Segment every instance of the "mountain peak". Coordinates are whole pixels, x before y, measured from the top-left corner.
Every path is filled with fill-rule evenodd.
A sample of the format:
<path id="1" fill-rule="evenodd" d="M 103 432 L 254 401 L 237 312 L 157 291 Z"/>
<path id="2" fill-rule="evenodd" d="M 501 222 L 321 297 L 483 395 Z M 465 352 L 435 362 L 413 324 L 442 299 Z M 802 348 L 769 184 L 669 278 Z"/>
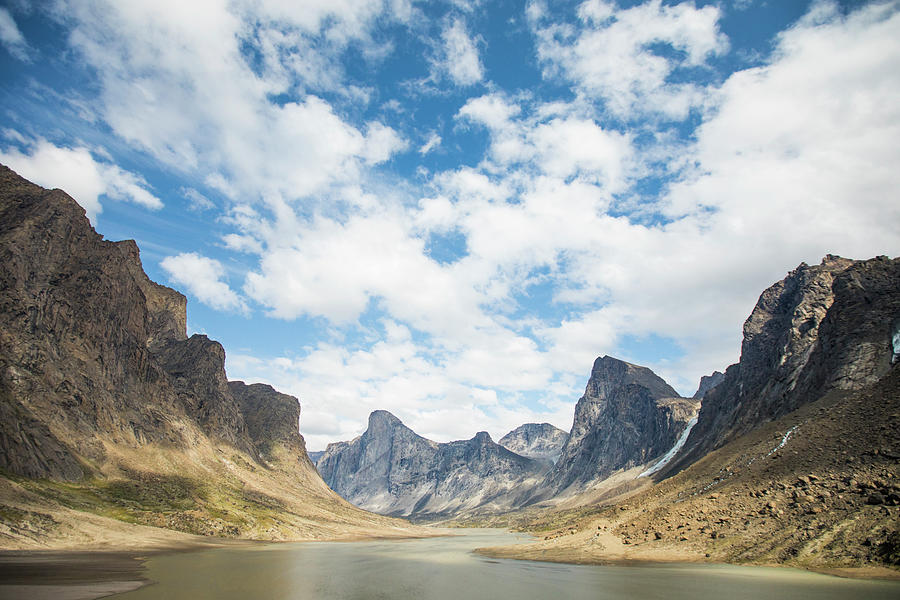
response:
<path id="1" fill-rule="evenodd" d="M 654 398 L 679 397 L 678 393 L 661 378 L 649 368 L 632 364 L 610 356 L 606 355 L 595 360 L 585 395 L 603 398 L 628 385 L 639 385 L 646 388 Z"/>
<path id="2" fill-rule="evenodd" d="M 476 434 L 472 439 L 479 444 L 483 444 L 492 443 L 493 441 L 489 433 L 485 431 L 481 431 L 476 433 Z"/>
<path id="3" fill-rule="evenodd" d="M 386 426 L 391 427 L 399 425 L 402 425 L 402 421 L 390 412 L 385 410 L 375 410 L 370 413 L 368 420 L 368 428 L 370 429 L 374 426 Z"/>

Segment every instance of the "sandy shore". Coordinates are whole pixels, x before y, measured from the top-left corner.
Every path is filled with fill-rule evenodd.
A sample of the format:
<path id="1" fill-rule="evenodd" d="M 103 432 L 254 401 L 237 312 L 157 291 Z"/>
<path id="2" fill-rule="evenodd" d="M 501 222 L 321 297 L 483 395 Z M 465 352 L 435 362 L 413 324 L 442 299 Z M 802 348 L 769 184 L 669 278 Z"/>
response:
<path id="1" fill-rule="evenodd" d="M 584 535 L 573 535 L 569 539 L 546 541 L 538 541 L 528 544 L 481 548 L 475 549 L 476 553 L 486 557 L 590 565 L 626 565 L 631 564 L 705 562 L 710 561 L 705 555 L 676 548 L 663 546 L 651 549 L 638 549 L 624 545 L 618 537 L 608 533 L 594 533 L 588 543 L 579 538 Z M 875 579 L 900 581 L 900 571 L 884 567 L 870 566 L 866 567 L 824 568 L 811 568 L 810 571 L 839 577 L 855 579 Z M 758 566 L 796 568 L 803 568 L 795 565 L 763 564 L 753 564 L 747 563 L 746 566 Z"/>

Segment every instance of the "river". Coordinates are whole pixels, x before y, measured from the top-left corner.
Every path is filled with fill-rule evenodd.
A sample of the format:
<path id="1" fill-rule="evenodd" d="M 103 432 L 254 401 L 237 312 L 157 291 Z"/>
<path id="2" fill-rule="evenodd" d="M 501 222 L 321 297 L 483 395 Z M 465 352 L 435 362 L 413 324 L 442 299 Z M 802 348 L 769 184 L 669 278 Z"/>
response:
<path id="1" fill-rule="evenodd" d="M 118 600 L 471 600 L 652 599 L 720 600 L 859 599 L 900 599 L 900 582 L 843 579 L 794 569 L 697 564 L 675 564 L 627 566 L 582 566 L 486 558 L 472 553 L 473 548 L 529 541 L 527 537 L 497 530 L 454 530 L 457 536 L 425 539 L 339 543 L 291 543 L 242 548 L 229 548 L 157 556 L 147 561 L 147 577 L 159 583 L 112 597 Z"/>

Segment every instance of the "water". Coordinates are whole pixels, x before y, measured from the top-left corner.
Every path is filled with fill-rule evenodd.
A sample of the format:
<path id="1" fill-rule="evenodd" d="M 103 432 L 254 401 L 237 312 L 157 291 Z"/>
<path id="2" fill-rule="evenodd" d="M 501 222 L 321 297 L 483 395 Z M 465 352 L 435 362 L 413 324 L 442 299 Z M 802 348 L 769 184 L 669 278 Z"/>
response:
<path id="1" fill-rule="evenodd" d="M 525 542 L 528 538 L 496 530 L 462 530 L 460 536 L 430 539 L 342 543 L 293 543 L 234 549 L 221 549 L 156 557 L 147 561 L 149 578 L 160 583 L 113 597 L 118 600 L 380 600 L 504 600 L 562 600 L 566 599 L 617 600 L 703 600 L 709 598 L 734 600 L 845 599 L 900 599 L 900 582 L 849 580 L 790 569 L 710 565 L 583 566 L 484 558 L 470 552 L 477 547 Z"/>

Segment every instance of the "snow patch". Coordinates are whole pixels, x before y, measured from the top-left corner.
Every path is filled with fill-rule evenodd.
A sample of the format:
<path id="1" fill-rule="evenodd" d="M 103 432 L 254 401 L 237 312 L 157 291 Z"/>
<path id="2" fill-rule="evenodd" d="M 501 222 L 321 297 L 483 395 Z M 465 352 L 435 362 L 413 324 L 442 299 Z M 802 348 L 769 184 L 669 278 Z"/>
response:
<path id="1" fill-rule="evenodd" d="M 891 363 L 893 364 L 900 360 L 900 318 L 896 318 L 893 323 L 893 331 L 891 340 L 892 344 L 892 359 Z"/>
<path id="2" fill-rule="evenodd" d="M 645 471 L 638 475 L 638 478 L 648 476 L 658 471 L 671 461 L 684 445 L 691 431 L 697 422 L 697 415 L 690 420 L 673 447 L 656 463 Z"/>
<path id="3" fill-rule="evenodd" d="M 788 430 L 784 435 L 780 443 L 765 456 L 768 457 L 785 446 L 792 433 L 799 427 L 799 425 L 795 425 Z"/>

